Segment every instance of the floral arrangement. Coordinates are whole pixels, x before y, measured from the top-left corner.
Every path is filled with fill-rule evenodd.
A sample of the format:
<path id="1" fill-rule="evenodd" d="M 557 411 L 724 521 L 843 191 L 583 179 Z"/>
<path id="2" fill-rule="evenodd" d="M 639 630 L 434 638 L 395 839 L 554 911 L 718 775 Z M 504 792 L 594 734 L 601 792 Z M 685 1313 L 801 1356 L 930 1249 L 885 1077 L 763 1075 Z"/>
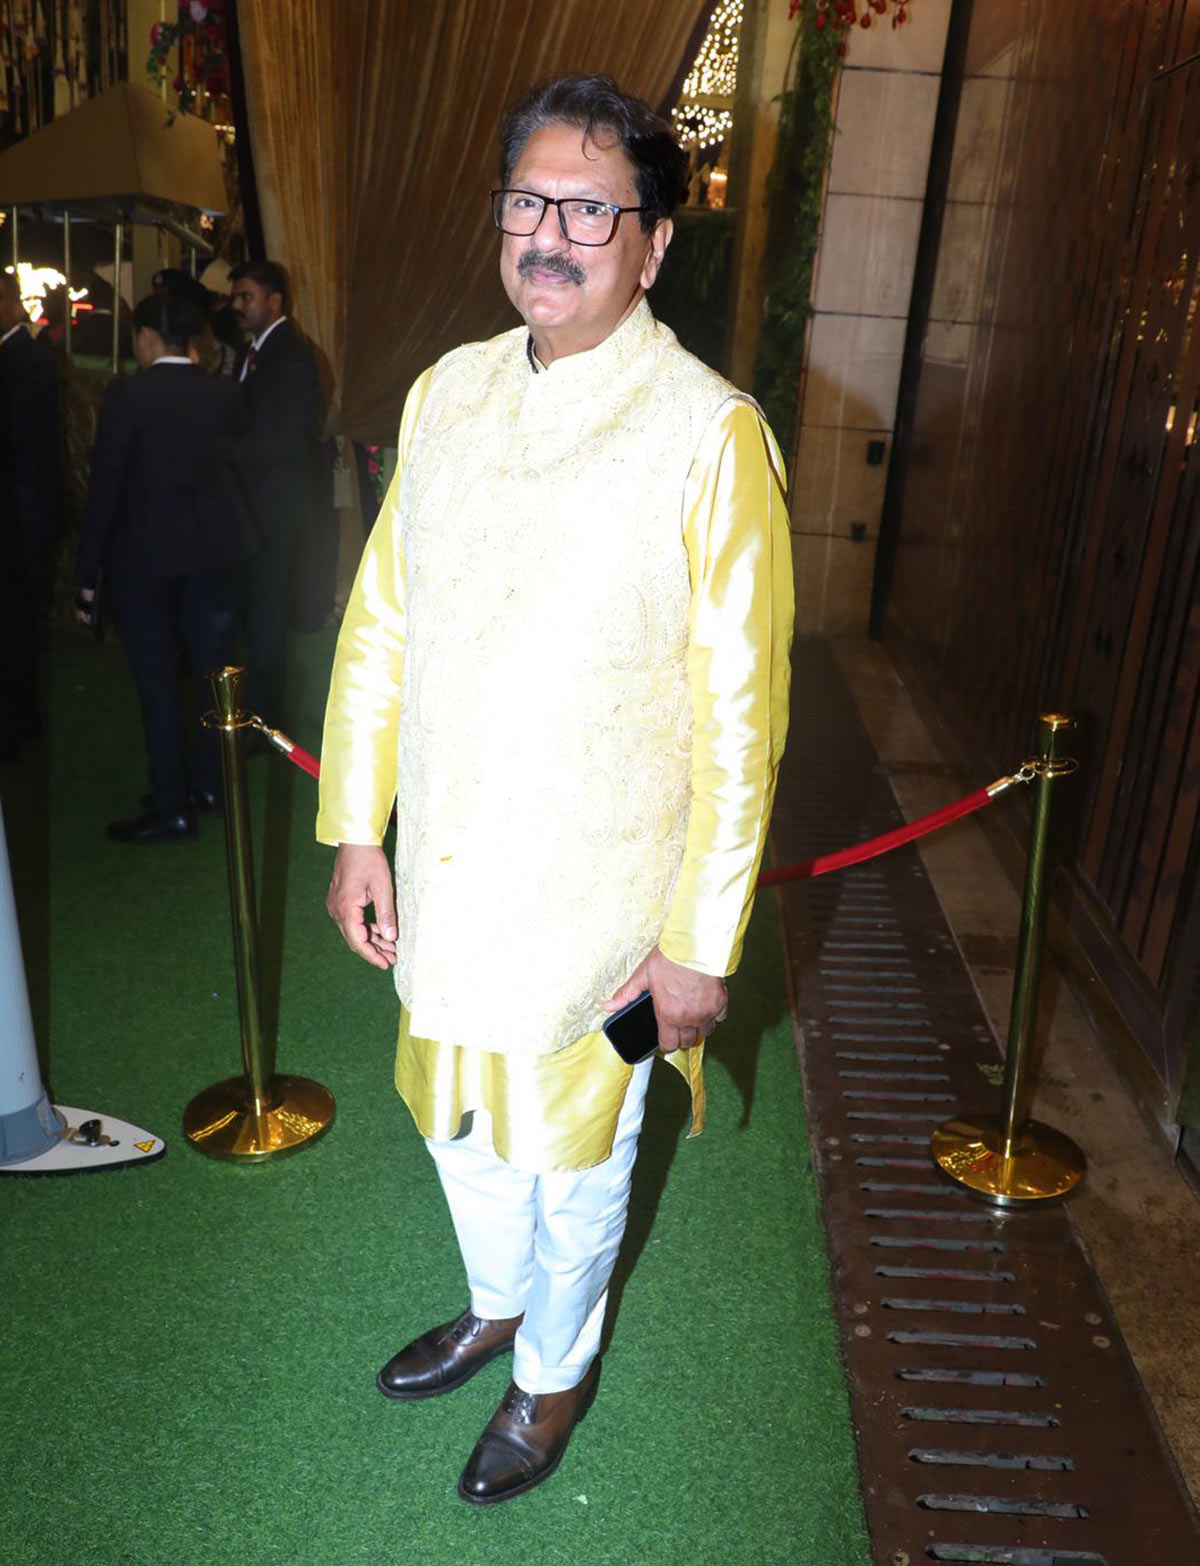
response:
<path id="1" fill-rule="evenodd" d="M 829 30 L 834 33 L 846 33 L 856 26 L 869 30 L 876 18 L 884 19 L 891 11 L 891 25 L 894 29 L 910 21 L 909 8 L 913 0 L 815 0 L 811 15 L 812 26 L 818 31 Z M 803 9 L 802 0 L 790 0 L 789 21 Z M 838 40 L 837 53 L 843 57 L 846 53 L 846 38 Z"/>
<path id="2" fill-rule="evenodd" d="M 195 112 L 201 93 L 211 99 L 228 97 L 230 88 L 224 0 L 180 0 L 177 21 L 157 21 L 150 30 L 150 51 L 147 61 L 147 72 L 160 84 L 166 79 L 174 53 L 177 67 L 171 85 L 178 95 L 182 112 Z"/>

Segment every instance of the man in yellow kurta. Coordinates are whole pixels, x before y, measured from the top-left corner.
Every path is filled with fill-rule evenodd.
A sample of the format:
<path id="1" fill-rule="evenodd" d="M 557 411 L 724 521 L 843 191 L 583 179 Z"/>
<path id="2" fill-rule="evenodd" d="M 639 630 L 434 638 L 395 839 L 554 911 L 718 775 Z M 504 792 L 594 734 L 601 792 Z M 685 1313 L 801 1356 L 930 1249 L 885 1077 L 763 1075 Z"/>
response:
<path id="1" fill-rule="evenodd" d="M 650 1061 L 625 1065 L 600 1030 L 607 1014 L 649 991 L 662 1052 L 691 1085 L 695 1131 L 703 1125 L 702 1039 L 726 1013 L 725 977 L 738 965 L 786 730 L 792 603 L 790 542 L 778 449 L 755 404 L 683 350 L 644 301 L 669 242 L 686 163 L 666 124 L 604 77 L 572 77 L 533 90 L 504 120 L 500 188 L 492 197 L 505 288 L 525 325 L 447 354 L 412 387 L 400 425 L 398 470 L 366 549 L 339 641 L 325 726 L 318 838 L 339 848 L 327 905 L 352 950 L 377 967 L 393 967 L 402 1005 L 395 1081 L 435 1159 L 465 1259 L 470 1307 L 407 1345 L 380 1372 L 379 1389 L 400 1401 L 452 1392 L 497 1354 L 514 1350 L 513 1380 L 459 1479 L 462 1499 L 488 1505 L 532 1489 L 553 1471 L 594 1395 L 607 1286 L 623 1230 Z M 397 807 L 395 885 L 381 845 L 393 799 Z"/>

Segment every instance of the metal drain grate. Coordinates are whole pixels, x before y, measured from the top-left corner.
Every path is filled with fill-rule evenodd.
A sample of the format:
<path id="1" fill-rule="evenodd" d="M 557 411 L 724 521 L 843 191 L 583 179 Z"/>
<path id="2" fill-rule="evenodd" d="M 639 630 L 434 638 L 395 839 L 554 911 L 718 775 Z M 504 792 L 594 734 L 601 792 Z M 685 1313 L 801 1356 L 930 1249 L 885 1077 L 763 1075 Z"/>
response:
<path id="1" fill-rule="evenodd" d="M 815 1160 L 824 1199 L 836 1301 L 858 1435 L 865 1502 L 877 1562 L 892 1566 L 928 1561 L 994 1566 L 1121 1566 L 1200 1561 L 1200 1529 L 1065 1208 L 1008 1214 L 994 1212 L 943 1179 L 928 1154 L 929 1131 L 955 1111 L 999 1099 L 987 1076 L 998 1060 L 996 1046 L 917 853 L 909 848 L 826 879 L 781 889 Z M 789 757 L 772 828 L 776 859 L 788 863 L 888 830 L 902 819 L 827 645 L 808 643 L 797 648 Z"/>

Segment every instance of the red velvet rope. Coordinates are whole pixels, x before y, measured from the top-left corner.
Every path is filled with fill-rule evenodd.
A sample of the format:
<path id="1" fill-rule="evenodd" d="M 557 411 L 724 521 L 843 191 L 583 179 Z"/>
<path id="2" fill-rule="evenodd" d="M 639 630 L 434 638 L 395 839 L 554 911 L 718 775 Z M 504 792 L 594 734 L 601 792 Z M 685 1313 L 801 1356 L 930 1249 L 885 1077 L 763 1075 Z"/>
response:
<path id="1" fill-rule="evenodd" d="M 927 834 L 948 823 L 986 806 L 1002 790 L 994 783 L 990 789 L 982 788 L 951 804 L 879 836 L 834 853 L 762 872 L 757 880 L 760 887 L 812 878 L 865 861 Z M 320 763 L 318 758 L 277 731 L 265 729 L 268 739 L 295 765 L 314 778 L 320 777 Z"/>
<path id="2" fill-rule="evenodd" d="M 284 752 L 292 763 L 315 779 L 319 779 L 320 773 L 320 763 L 318 758 L 294 743 L 290 751 Z"/>
<path id="3" fill-rule="evenodd" d="M 971 813 L 990 803 L 994 796 L 986 787 L 951 804 L 887 833 L 837 852 L 806 861 L 766 871 L 759 875 L 758 886 L 767 886 L 819 876 L 875 857 L 903 844 L 925 835 L 954 820 Z"/>

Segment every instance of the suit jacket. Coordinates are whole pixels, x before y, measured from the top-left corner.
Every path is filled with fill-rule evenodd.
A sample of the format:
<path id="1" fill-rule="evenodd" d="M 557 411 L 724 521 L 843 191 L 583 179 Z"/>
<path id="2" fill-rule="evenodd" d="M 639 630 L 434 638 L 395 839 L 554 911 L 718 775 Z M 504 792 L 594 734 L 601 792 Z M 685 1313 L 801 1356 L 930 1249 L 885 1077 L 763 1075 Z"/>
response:
<path id="1" fill-rule="evenodd" d="M 40 345 L 23 326 L 0 346 L 0 368 L 7 396 L 8 429 L 12 442 L 13 464 L 12 483 L 28 561 L 38 572 L 60 531 L 62 520 L 62 497 L 59 428 L 59 388 L 58 365 L 52 352 Z"/>
<path id="2" fill-rule="evenodd" d="M 27 547 L 17 489 L 18 453 L 14 435 L 15 417 L 10 418 L 10 386 L 7 374 L 0 374 L 0 761 L 14 759 L 23 740 L 37 728 L 37 639 L 35 621 L 41 601 L 25 568 Z"/>
<path id="3" fill-rule="evenodd" d="M 249 414 L 249 428 L 238 443 L 235 461 L 265 526 L 280 511 L 293 512 L 299 503 L 303 509 L 318 470 L 325 409 L 317 363 L 312 349 L 286 318 L 269 333 L 242 385 Z M 248 350 L 243 350 L 233 374 L 239 381 Z"/>
<path id="4" fill-rule="evenodd" d="M 142 579 L 233 569 L 253 547 L 253 525 L 230 459 L 233 443 L 246 426 L 246 409 L 240 389 L 226 378 L 209 378 L 198 366 L 159 363 L 134 376 L 112 381 L 104 396 L 93 453 L 87 506 L 76 562 L 77 585 L 94 587 L 102 565 L 108 573 Z"/>

